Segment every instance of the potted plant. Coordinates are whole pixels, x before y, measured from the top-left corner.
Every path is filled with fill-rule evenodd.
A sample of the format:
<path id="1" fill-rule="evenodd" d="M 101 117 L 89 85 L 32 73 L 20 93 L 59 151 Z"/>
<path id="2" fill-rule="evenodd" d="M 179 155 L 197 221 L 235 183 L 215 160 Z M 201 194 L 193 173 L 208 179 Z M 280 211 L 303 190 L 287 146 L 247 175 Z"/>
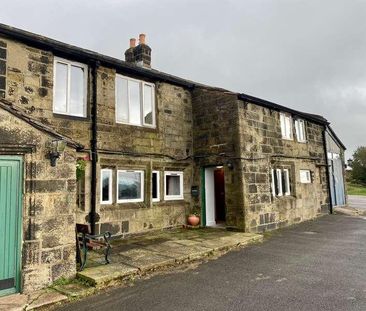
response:
<path id="1" fill-rule="evenodd" d="M 188 215 L 187 220 L 188 225 L 193 226 L 198 226 L 200 223 L 200 208 L 198 206 L 194 206 L 191 211 Z"/>

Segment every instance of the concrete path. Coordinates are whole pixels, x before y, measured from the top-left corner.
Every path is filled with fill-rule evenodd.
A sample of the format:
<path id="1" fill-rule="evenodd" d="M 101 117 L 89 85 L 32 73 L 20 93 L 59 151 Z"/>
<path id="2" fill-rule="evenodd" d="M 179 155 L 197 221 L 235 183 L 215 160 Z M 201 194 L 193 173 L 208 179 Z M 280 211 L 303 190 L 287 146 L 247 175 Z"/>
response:
<path id="1" fill-rule="evenodd" d="M 349 207 L 350 207 L 358 209 L 362 209 L 366 210 L 366 196 L 352 195 L 348 195 L 348 203 Z"/>
<path id="2" fill-rule="evenodd" d="M 179 273 L 156 276 L 148 280 L 138 281 L 134 286 L 126 288 L 116 288 L 58 309 L 63 311 L 100 310 L 153 310 L 256 310 L 304 311 L 315 310 L 366 310 L 366 220 L 360 217 L 351 217 L 335 215 L 328 215 L 316 220 L 273 233 L 270 239 L 261 244 L 254 245 L 227 254 L 217 259 L 200 266 L 196 269 Z"/>

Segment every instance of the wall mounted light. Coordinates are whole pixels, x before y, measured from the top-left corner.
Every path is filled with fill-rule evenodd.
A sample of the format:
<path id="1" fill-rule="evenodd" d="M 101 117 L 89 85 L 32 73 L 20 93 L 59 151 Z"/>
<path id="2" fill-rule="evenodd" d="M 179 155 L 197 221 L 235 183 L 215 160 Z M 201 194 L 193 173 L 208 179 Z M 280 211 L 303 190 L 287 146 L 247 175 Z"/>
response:
<path id="1" fill-rule="evenodd" d="M 53 168 L 54 166 L 55 168 L 57 159 L 59 159 L 61 155 L 64 151 L 66 146 L 66 142 L 63 140 L 54 140 L 50 142 L 48 148 L 50 161 Z"/>

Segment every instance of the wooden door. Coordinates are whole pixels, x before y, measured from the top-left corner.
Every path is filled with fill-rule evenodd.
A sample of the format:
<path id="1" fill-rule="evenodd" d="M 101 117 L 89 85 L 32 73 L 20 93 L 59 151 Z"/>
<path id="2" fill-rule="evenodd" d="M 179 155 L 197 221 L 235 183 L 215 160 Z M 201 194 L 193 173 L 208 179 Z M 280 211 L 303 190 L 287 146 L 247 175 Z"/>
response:
<path id="1" fill-rule="evenodd" d="M 22 180 L 21 176 L 22 168 L 22 160 L 20 157 L 0 156 L 0 296 L 17 292 L 20 290 L 20 259 L 21 255 L 20 250 L 21 220 L 22 216 L 21 212 L 22 186 Z"/>

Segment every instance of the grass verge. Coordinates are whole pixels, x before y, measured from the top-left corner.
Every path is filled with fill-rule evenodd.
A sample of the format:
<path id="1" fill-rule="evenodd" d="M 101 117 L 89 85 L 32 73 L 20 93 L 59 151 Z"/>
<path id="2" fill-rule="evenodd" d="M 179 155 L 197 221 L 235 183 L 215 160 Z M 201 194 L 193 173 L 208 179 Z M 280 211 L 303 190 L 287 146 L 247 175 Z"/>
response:
<path id="1" fill-rule="evenodd" d="M 361 195 L 366 196 L 366 186 L 358 184 L 351 183 L 347 183 L 347 194 L 350 195 Z"/>

